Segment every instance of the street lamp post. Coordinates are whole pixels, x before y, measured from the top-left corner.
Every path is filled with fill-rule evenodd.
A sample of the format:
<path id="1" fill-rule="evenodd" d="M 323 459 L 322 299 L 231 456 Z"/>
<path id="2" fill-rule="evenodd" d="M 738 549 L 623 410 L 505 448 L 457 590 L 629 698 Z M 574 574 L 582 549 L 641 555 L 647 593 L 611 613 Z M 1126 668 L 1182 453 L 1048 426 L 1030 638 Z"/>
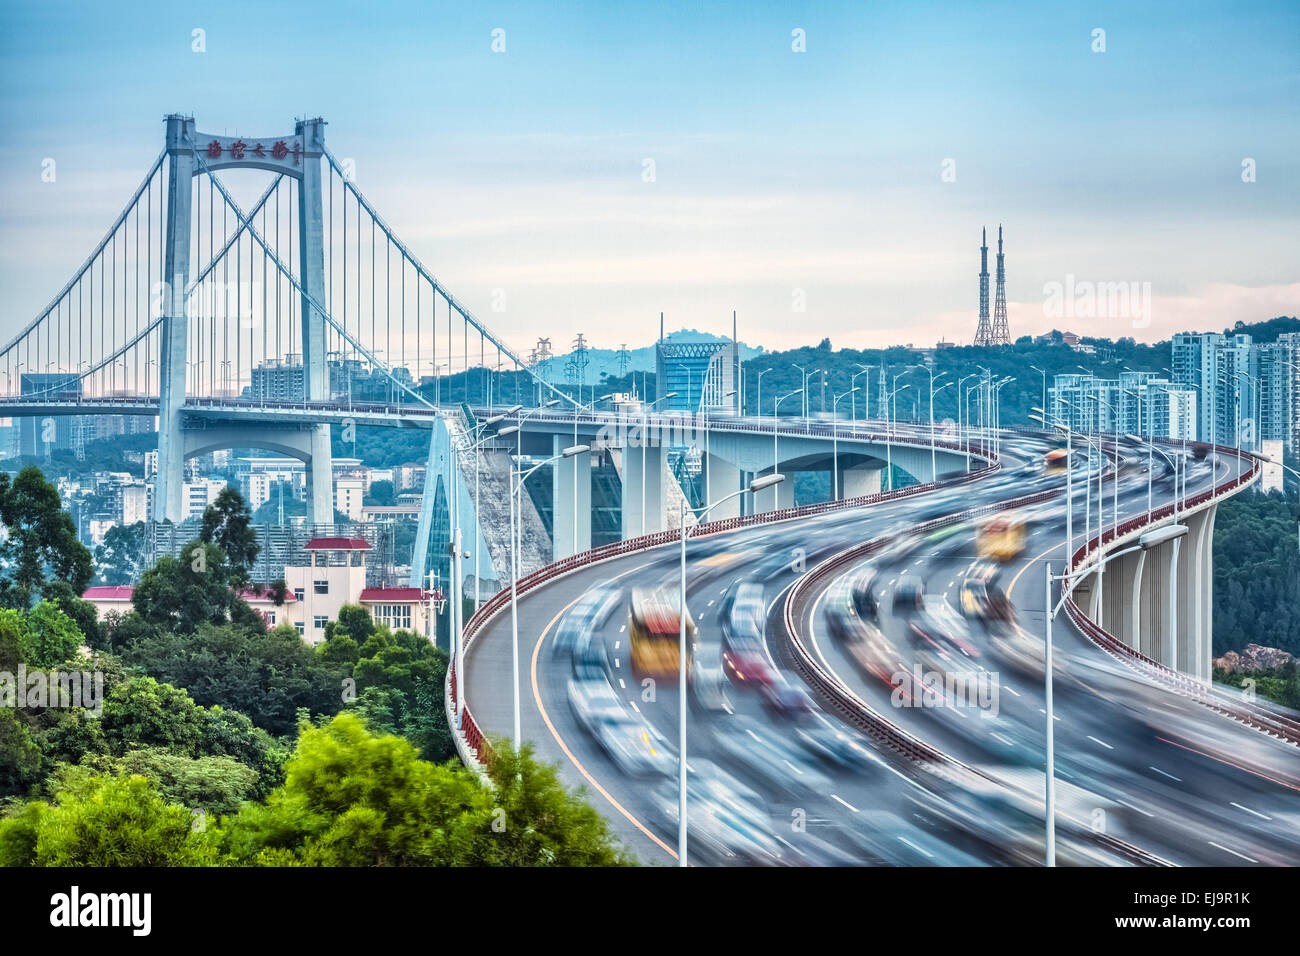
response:
<path id="1" fill-rule="evenodd" d="M 964 446 L 965 468 L 968 474 L 970 470 L 970 427 L 968 405 L 969 392 L 976 386 L 969 388 L 962 388 L 967 378 L 975 377 L 977 373 L 971 373 L 960 378 L 957 384 L 958 392 L 957 400 L 958 416 L 958 433 Z M 967 406 L 964 429 L 963 428 L 963 403 Z"/>
<path id="2" fill-rule="evenodd" d="M 834 398 L 832 410 L 833 442 L 833 500 L 839 501 L 838 446 L 838 421 L 837 412 L 838 402 L 844 397 L 852 395 L 858 391 L 858 387 L 854 386 L 849 390 Z"/>
<path id="3" fill-rule="evenodd" d="M 1069 560 L 1067 556 L 1067 573 L 1054 576 L 1050 562 L 1046 567 L 1045 580 L 1045 616 L 1044 679 L 1046 722 L 1045 741 L 1046 763 L 1045 799 L 1046 837 L 1046 865 L 1053 868 L 1056 864 L 1055 827 L 1055 773 L 1052 638 L 1052 622 L 1080 581 L 1094 570 L 1100 575 L 1102 567 L 1107 563 L 1130 553 L 1149 550 L 1167 541 L 1176 540 L 1187 534 L 1186 525 L 1173 524 L 1142 534 L 1137 545 L 1100 558 L 1095 568 L 1069 572 Z M 1055 608 L 1052 603 L 1052 587 L 1054 582 L 1068 582 Z"/>
<path id="4" fill-rule="evenodd" d="M 929 379 L 929 412 L 931 439 L 931 448 L 932 468 L 931 475 L 932 481 L 937 473 L 937 463 L 934 427 L 933 408 L 935 373 L 931 367 L 924 365 L 914 365 L 911 369 L 917 369 L 927 372 Z M 944 372 L 938 377 L 942 377 L 948 373 Z"/>
<path id="5" fill-rule="evenodd" d="M 758 373 L 757 378 L 757 398 L 756 402 L 758 409 L 760 421 L 762 416 L 761 391 L 762 385 L 762 376 L 773 370 L 770 367 Z"/>
<path id="6" fill-rule="evenodd" d="M 893 491 L 892 456 L 892 438 L 895 420 L 894 411 L 896 404 L 895 397 L 898 392 L 903 391 L 911 387 L 911 383 L 905 383 L 901 386 L 897 386 L 897 378 L 906 373 L 900 373 L 894 376 L 894 386 L 888 394 L 887 409 L 886 445 L 887 449 L 887 477 L 888 491 Z"/>
<path id="7" fill-rule="evenodd" d="M 1036 366 L 1031 364 L 1029 368 L 1034 371 L 1038 371 L 1042 377 L 1042 407 L 1045 411 L 1047 405 L 1046 396 L 1046 372 Z"/>
<path id="8" fill-rule="evenodd" d="M 779 472 L 779 406 L 785 400 L 796 395 L 802 395 L 804 390 L 800 388 L 779 397 L 774 401 L 773 426 L 773 446 L 774 450 L 773 465 L 773 475 Z M 755 501 L 754 513 L 757 513 L 757 506 Z M 774 511 L 776 504 L 774 500 Z"/>
<path id="9" fill-rule="evenodd" d="M 869 418 L 870 373 L 870 366 L 854 363 L 861 370 L 851 376 L 850 384 L 851 386 L 856 382 L 856 378 L 865 374 L 867 377 L 865 386 L 863 387 L 864 401 L 864 419 Z M 856 422 L 856 398 L 851 396 L 851 421 Z M 854 426 L 856 430 L 856 423 Z"/>
<path id="10" fill-rule="evenodd" d="M 687 847 L 687 664 L 686 622 L 688 613 L 686 595 L 686 564 L 688 531 L 686 524 L 687 503 L 684 496 L 680 503 L 680 533 L 679 642 L 679 741 L 678 866 L 688 866 Z M 783 481 L 785 476 L 775 473 L 755 479 L 747 488 L 735 491 L 712 503 L 708 503 L 698 512 L 696 528 L 703 522 L 710 510 L 747 491 L 753 494 Z"/>
<path id="11" fill-rule="evenodd" d="M 932 468 L 931 477 L 932 481 L 937 481 L 936 436 L 936 430 L 934 418 L 934 396 L 941 393 L 948 387 L 953 387 L 955 383 L 949 382 L 942 385 L 938 390 L 934 390 L 932 384 L 930 399 L 930 423 Z"/>

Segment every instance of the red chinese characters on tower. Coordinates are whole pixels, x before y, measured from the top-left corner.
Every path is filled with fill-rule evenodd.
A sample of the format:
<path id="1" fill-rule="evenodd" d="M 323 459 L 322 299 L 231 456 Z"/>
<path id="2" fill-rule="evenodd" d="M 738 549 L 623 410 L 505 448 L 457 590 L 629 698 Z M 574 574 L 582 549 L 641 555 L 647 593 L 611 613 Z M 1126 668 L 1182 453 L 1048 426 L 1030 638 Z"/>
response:
<path id="1" fill-rule="evenodd" d="M 222 147 L 219 141 L 214 139 L 207 145 L 207 156 L 210 158 L 220 158 L 223 152 Z"/>
<path id="2" fill-rule="evenodd" d="M 263 145 L 259 142 L 250 150 L 255 157 L 262 158 L 266 157 Z"/>
<path id="3" fill-rule="evenodd" d="M 284 140 L 278 140 L 273 146 L 271 152 L 272 157 L 277 160 L 283 160 L 288 153 L 288 148 Z"/>
<path id="4" fill-rule="evenodd" d="M 229 150 L 232 159 L 243 159 L 247 144 L 242 139 L 238 139 L 230 145 Z"/>

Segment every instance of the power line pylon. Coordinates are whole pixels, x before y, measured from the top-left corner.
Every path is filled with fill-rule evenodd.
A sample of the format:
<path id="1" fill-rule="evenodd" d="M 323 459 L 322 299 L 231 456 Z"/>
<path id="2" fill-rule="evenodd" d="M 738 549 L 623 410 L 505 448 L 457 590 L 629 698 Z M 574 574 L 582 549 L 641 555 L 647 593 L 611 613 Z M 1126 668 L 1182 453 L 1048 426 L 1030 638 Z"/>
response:
<path id="1" fill-rule="evenodd" d="M 1007 318 L 1005 288 L 1005 274 L 1002 229 L 1001 223 L 999 228 L 997 262 L 996 267 L 996 287 L 992 331 L 992 345 L 1011 345 Z"/>
<path id="2" fill-rule="evenodd" d="M 989 278 L 987 257 L 986 228 L 982 232 L 981 257 L 979 319 L 973 343 L 976 346 L 987 346 L 992 344 L 993 334 L 989 313 Z"/>

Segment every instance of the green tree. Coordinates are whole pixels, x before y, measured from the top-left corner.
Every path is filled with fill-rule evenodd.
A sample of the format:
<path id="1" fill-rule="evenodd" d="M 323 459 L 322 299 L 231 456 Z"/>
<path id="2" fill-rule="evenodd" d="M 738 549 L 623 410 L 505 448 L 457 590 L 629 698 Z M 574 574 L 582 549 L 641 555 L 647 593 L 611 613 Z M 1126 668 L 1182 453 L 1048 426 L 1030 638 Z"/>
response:
<path id="1" fill-rule="evenodd" d="M 153 567 L 144 572 L 132 595 L 132 606 L 141 619 L 149 625 L 183 635 L 192 633 L 203 623 L 220 624 L 232 621 L 251 628 L 265 628 L 262 620 L 231 588 L 232 575 L 224 552 L 215 544 L 202 542 L 197 539 L 186 544 L 179 558 L 168 555 L 161 556 Z"/>
<path id="2" fill-rule="evenodd" d="M 148 779 L 164 800 L 209 814 L 232 814 L 254 791 L 258 778 L 256 771 L 230 756 L 213 756 L 187 757 L 162 748 L 132 749 L 121 756 L 96 754 L 85 757 L 79 765 L 62 765 L 52 777 L 52 784 L 60 791 L 81 786 L 81 782 L 98 775 L 117 777 L 137 775 Z"/>
<path id="3" fill-rule="evenodd" d="M 371 733 L 357 716 L 343 713 L 321 727 L 303 726 L 283 787 L 272 793 L 265 806 L 249 804 L 223 823 L 222 846 L 233 860 L 249 863 L 367 866 L 454 865 L 612 865 L 626 862 L 597 813 L 559 785 L 554 768 L 540 767 L 526 751 L 517 757 L 502 744 L 499 777 L 494 770 L 493 787 L 485 787 L 472 772 L 453 764 L 439 765 L 418 759 L 413 745 L 399 737 Z"/>
<path id="4" fill-rule="evenodd" d="M 1264 495 L 1246 491 L 1219 504 L 1214 527 L 1213 637 L 1216 656 L 1252 643 L 1279 648 L 1300 657 L 1300 552 L 1297 548 L 1297 526 L 1300 521 L 1300 505 L 1276 493 Z"/>
<path id="5" fill-rule="evenodd" d="M 90 553 L 77 538 L 75 526 L 70 515 L 62 509 L 58 493 L 37 467 L 24 467 L 11 481 L 9 474 L 0 474 L 0 519 L 8 535 L 0 549 L 0 602 L 11 607 L 27 608 L 51 578 L 65 581 L 78 596 L 86 589 L 92 576 L 93 565 Z"/>
<path id="6" fill-rule="evenodd" d="M 79 789 L 61 791 L 53 803 L 30 801 L 16 816 L 0 821 L 0 866 L 94 866 L 101 867 L 192 866 L 215 863 L 218 857 L 209 850 L 202 835 L 192 831 L 192 815 L 186 807 L 166 801 L 143 776 L 116 777 L 102 776 L 79 781 Z"/>
<path id="7" fill-rule="evenodd" d="M 274 734 L 290 734 L 295 730 L 299 708 L 327 716 L 336 713 L 342 705 L 342 678 L 348 676 L 341 667 L 319 659 L 315 649 L 305 644 L 292 625 L 258 631 L 230 622 L 216 624 L 204 621 L 192 633 L 182 634 L 161 628 L 148 629 L 119 649 L 125 663 L 179 688 L 186 688 L 198 703 L 206 706 L 220 705 L 247 715 L 257 725 Z"/>
<path id="8" fill-rule="evenodd" d="M 105 534 L 103 542 L 95 549 L 93 557 L 96 571 L 95 581 L 102 585 L 129 585 L 136 581 L 144 570 L 142 559 L 146 549 L 148 523 L 143 521 L 130 525 L 115 525 Z"/>
<path id="9" fill-rule="evenodd" d="M 215 544 L 225 554 L 228 581 L 233 588 L 242 589 L 248 585 L 252 569 L 259 550 L 255 532 L 251 526 L 251 515 L 243 498 L 236 489 L 228 485 L 218 495 L 214 502 L 205 509 L 199 538 L 206 543 Z"/>
<path id="10" fill-rule="evenodd" d="M 379 480 L 371 483 L 369 491 L 364 500 L 365 505 L 390 506 L 396 504 L 396 492 L 392 482 L 388 480 Z"/>

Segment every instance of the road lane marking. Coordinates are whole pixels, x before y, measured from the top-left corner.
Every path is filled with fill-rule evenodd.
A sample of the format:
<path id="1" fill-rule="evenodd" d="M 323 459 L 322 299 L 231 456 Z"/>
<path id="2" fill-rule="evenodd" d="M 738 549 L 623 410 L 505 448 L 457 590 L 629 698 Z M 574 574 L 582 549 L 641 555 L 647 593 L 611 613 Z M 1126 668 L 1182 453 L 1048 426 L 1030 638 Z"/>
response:
<path id="1" fill-rule="evenodd" d="M 542 701 L 538 679 L 538 662 L 541 649 L 547 635 L 562 617 L 582 598 L 581 594 L 558 612 L 545 627 L 539 636 L 531 656 L 531 684 L 535 703 L 545 724 L 562 751 L 585 780 L 599 793 L 622 815 L 647 837 L 675 860 L 677 852 L 655 834 L 606 790 L 575 756 L 559 733 Z M 646 562 L 610 578 L 611 582 L 645 568 L 656 562 Z"/>
<path id="2" fill-rule="evenodd" d="M 1211 754 L 1157 735 L 1156 739 L 1168 744 L 1235 768 L 1295 791 L 1300 792 L 1300 787 L 1287 781 L 1253 769 L 1247 766 Z"/>
<path id="3" fill-rule="evenodd" d="M 1177 782 L 1182 782 L 1182 779 L 1166 772 L 1152 765 L 1148 768 L 1154 771 Z"/>
<path id="4" fill-rule="evenodd" d="M 1273 817 L 1271 817 L 1235 802 L 1231 802 L 1231 805 L 1239 809 L 1265 820 L 1271 821 Z"/>
<path id="5" fill-rule="evenodd" d="M 1110 750 L 1116 749 L 1111 745 L 1091 735 L 1087 735 L 1087 739 L 1091 740 L 1100 745 L 1105 747 Z"/>
<path id="6" fill-rule="evenodd" d="M 1123 806 L 1127 807 L 1148 817 L 1154 817 L 1154 814 L 1116 797 L 1116 801 Z"/>
<path id="7" fill-rule="evenodd" d="M 1258 864 L 1260 862 L 1254 859 L 1213 841 L 1208 841 L 1209 845 L 1213 846 L 1219 849 L 1252 863 Z"/>
<path id="8" fill-rule="evenodd" d="M 831 798 L 850 810 L 855 813 L 861 812 L 858 809 L 834 793 L 830 794 Z"/>
<path id="9" fill-rule="evenodd" d="M 933 854 L 925 850 L 904 837 L 899 836 L 898 839 L 905 844 L 928 858 L 934 859 Z"/>

